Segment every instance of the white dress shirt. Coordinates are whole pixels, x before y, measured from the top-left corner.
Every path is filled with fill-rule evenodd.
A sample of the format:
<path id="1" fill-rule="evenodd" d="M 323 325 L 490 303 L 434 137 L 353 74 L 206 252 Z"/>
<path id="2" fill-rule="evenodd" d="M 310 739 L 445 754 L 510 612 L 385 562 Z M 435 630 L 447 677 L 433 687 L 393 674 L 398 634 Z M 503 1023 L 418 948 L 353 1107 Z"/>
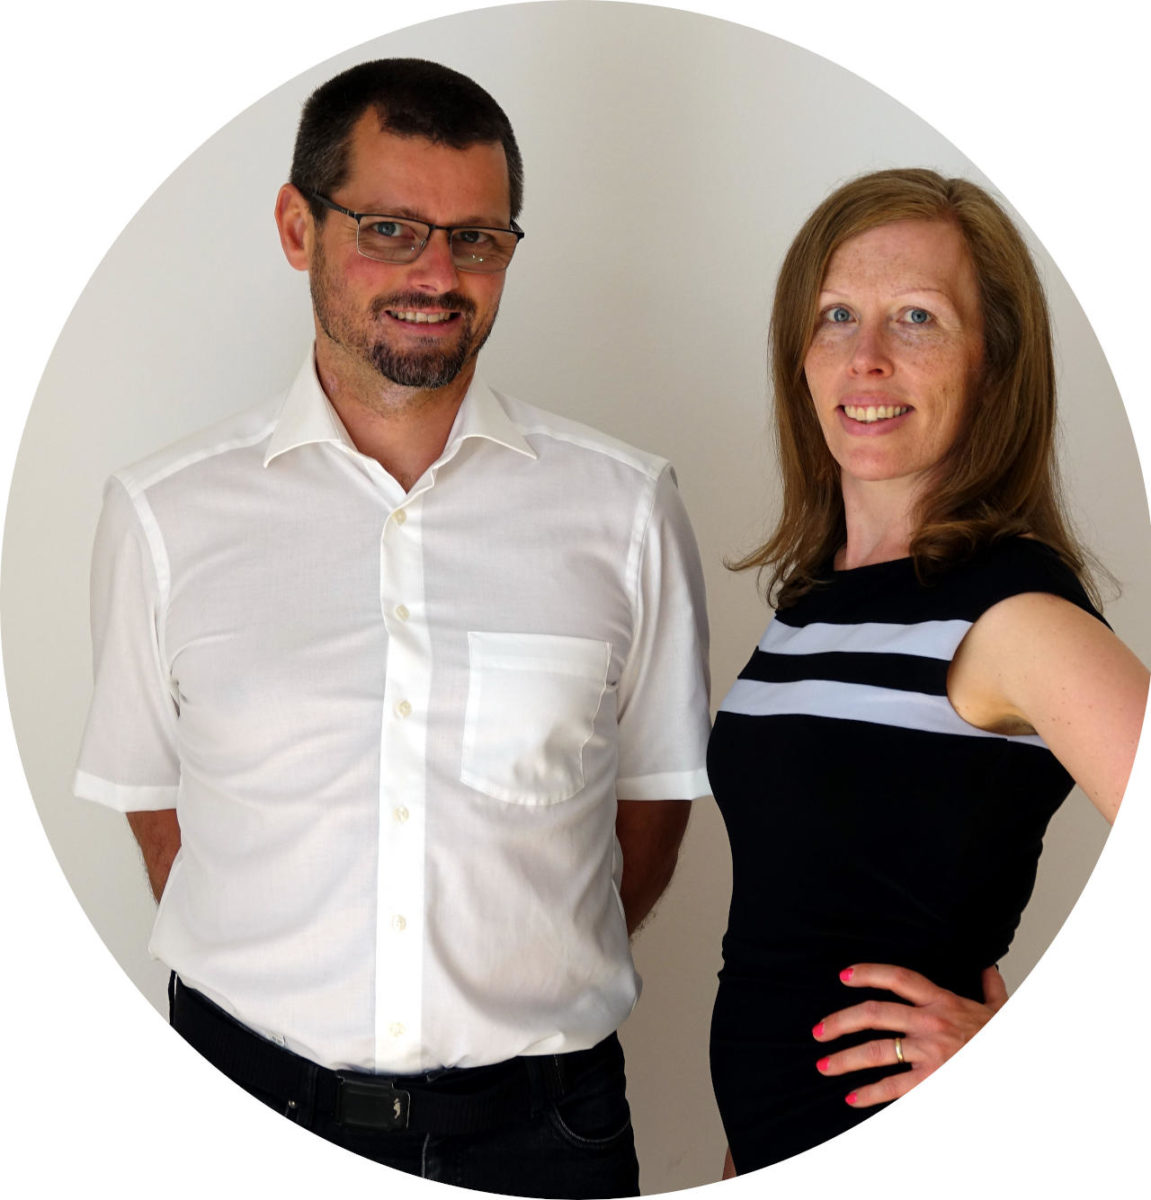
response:
<path id="1" fill-rule="evenodd" d="M 704 595 L 697 553 L 669 465 L 601 434 L 471 383 L 443 452 L 409 492 L 354 446 L 318 383 L 310 357 L 289 392 L 112 476 L 97 535 L 92 576 L 94 692 L 75 779 L 75 794 L 126 811 L 176 808 L 183 840 L 159 906 L 150 952 L 250 1028 L 323 1065 L 399 1074 L 587 1048 L 618 1027 L 639 995 L 619 897 L 620 851 L 614 835 L 615 799 L 689 798 L 706 794 L 707 683 Z"/>

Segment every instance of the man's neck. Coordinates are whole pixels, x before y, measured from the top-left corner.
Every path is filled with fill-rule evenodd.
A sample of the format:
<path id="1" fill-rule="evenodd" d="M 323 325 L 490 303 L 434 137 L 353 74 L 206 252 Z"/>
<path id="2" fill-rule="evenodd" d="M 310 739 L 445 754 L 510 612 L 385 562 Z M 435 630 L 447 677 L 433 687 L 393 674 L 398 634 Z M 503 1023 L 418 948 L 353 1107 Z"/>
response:
<path id="1" fill-rule="evenodd" d="M 362 364 L 332 352 L 318 339 L 316 349 L 316 369 L 320 384 L 355 445 L 364 454 L 376 460 L 407 492 L 442 453 L 462 401 L 475 373 L 475 361 L 469 362 L 449 384 L 437 389 L 423 389 L 400 386 Z"/>

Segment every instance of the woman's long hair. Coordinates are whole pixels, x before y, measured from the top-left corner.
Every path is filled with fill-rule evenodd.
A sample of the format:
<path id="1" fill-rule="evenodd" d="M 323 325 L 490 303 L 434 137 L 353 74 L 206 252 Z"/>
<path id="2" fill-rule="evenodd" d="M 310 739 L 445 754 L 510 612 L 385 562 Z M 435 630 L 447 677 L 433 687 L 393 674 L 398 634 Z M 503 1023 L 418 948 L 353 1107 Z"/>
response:
<path id="1" fill-rule="evenodd" d="M 1069 530 L 1060 499 L 1055 451 L 1055 376 L 1048 311 L 1043 290 L 1027 247 L 1007 215 L 984 190 L 964 179 L 947 179 L 927 169 L 898 169 L 867 174 L 839 188 L 814 211 L 790 246 L 777 283 L 771 323 L 770 346 L 776 437 L 783 488 L 782 516 L 763 546 L 729 566 L 735 570 L 759 568 L 775 607 L 786 607 L 809 589 L 847 538 L 839 467 L 827 448 L 804 375 L 804 361 L 814 333 L 820 290 L 831 256 L 845 241 L 872 228 L 907 219 L 949 221 L 962 232 L 977 275 L 984 330 L 983 370 L 956 441 L 937 467 L 919 505 L 911 552 L 919 577 L 925 580 L 1002 537 L 1028 533 L 1052 547 L 1097 600 L 1084 553 Z"/>

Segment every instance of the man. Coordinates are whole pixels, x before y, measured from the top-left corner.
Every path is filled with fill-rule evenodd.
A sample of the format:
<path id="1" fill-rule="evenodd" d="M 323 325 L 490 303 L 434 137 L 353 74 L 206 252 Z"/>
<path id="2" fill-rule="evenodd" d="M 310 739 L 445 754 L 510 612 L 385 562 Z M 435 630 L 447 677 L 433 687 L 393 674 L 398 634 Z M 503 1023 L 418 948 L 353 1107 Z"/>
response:
<path id="1" fill-rule="evenodd" d="M 616 1030 L 639 994 L 627 942 L 670 878 L 691 798 L 706 792 L 706 633 L 697 553 L 667 463 L 492 391 L 474 375 L 521 232 L 522 164 L 507 116 L 472 80 L 430 62 L 391 60 L 362 64 L 323 85 L 304 106 L 290 180 L 277 197 L 276 220 L 287 261 L 309 274 L 317 338 L 289 393 L 115 475 L 107 489 L 92 569 L 95 689 L 75 783 L 77 794 L 127 811 L 160 905 L 150 950 L 172 968 L 171 1021 L 191 1043 L 247 1090 L 328 1139 L 398 1168 L 477 1189 L 542 1196 L 634 1195 L 639 1187 Z"/>

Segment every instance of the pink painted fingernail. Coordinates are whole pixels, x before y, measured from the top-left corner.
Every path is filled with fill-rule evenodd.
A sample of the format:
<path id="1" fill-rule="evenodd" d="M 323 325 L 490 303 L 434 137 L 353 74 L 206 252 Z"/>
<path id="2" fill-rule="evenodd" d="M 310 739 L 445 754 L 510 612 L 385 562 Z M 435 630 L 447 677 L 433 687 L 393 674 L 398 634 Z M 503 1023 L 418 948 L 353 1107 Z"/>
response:
<path id="1" fill-rule="evenodd" d="M 826 1071 L 829 1063 L 829 1057 L 824 1057 L 817 1062 L 817 1069 L 822 1072 Z"/>
<path id="2" fill-rule="evenodd" d="M 824 1022 L 821 1021 L 811 1030 L 814 1037 L 818 1038 L 822 1036 L 824 1031 Z"/>
<path id="3" fill-rule="evenodd" d="M 840 972 L 840 979 L 844 982 L 850 981 L 854 974 L 854 967 L 849 967 Z"/>
<path id="4" fill-rule="evenodd" d="M 846 1102 L 850 1105 L 855 1105 L 857 1098 L 857 1093 L 853 1091 L 846 1096 Z"/>

